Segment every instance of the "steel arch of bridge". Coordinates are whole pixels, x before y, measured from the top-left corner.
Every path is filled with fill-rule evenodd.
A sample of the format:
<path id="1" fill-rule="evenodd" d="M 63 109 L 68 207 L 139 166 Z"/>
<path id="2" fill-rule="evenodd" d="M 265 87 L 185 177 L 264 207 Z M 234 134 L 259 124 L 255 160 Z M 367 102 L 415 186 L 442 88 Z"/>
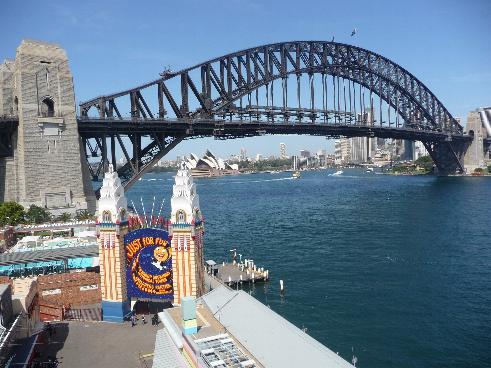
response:
<path id="1" fill-rule="evenodd" d="M 114 162 L 114 143 L 118 141 L 128 162 L 118 170 L 127 186 L 184 138 L 210 135 L 228 137 L 246 136 L 267 133 L 289 134 L 293 133 L 338 136 L 342 135 L 351 136 L 362 135 L 414 139 L 421 140 L 427 147 L 441 173 L 447 174 L 463 169 L 461 162 L 466 143 L 473 138 L 464 135 L 462 127 L 430 90 L 412 74 L 389 59 L 365 49 L 341 43 L 318 41 L 298 41 L 265 45 L 232 53 L 177 72 L 165 71 L 158 80 L 112 95 L 102 96 L 80 104 L 79 130 L 83 138 L 95 138 L 97 146 L 87 146 L 94 157 L 99 149 L 102 153 L 101 171 L 107 162 L 106 136 L 110 136 Z M 344 112 L 340 105 L 339 77 L 363 87 L 369 92 L 373 107 L 372 94 L 377 95 L 391 107 L 404 121 L 392 124 L 384 122 L 381 115 L 378 125 L 371 119 L 360 118 L 367 110 L 364 104 L 356 111 L 346 111 L 346 95 Z M 325 77 L 329 75 L 338 78 L 338 105 L 334 94 L 334 110 L 328 110 L 324 95 Z M 308 75 L 310 79 L 310 107 L 300 107 L 300 75 Z M 288 76 L 297 76 L 298 107 L 292 108 L 288 101 Z M 323 88 L 322 109 L 316 108 L 313 101 L 315 92 L 312 81 L 314 75 L 321 75 Z M 261 88 L 266 88 L 266 106 L 252 105 L 251 94 Z M 281 106 L 273 106 L 273 87 L 276 80 L 281 80 Z M 132 158 L 127 152 L 121 139 L 123 133 L 131 137 L 133 146 Z M 152 141 L 145 147 L 141 148 L 141 135 L 149 135 Z M 131 110 L 128 117 L 123 114 L 122 99 L 126 101 Z M 144 91 L 157 87 L 150 102 Z M 177 81 L 179 85 L 177 91 L 169 88 L 168 84 Z M 248 104 L 244 108 L 242 98 L 247 98 Z M 152 112 L 152 106 L 158 106 L 158 112 Z M 308 127 L 298 123 L 309 123 Z"/>

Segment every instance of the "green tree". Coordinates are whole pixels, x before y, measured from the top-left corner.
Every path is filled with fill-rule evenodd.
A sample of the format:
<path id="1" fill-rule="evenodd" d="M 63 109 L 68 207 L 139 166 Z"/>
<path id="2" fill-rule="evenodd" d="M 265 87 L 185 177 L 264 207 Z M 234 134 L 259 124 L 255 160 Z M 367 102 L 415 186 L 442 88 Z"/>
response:
<path id="1" fill-rule="evenodd" d="M 422 168 L 427 171 L 432 171 L 434 163 L 431 157 L 432 156 L 427 155 L 425 156 L 419 157 L 415 162 L 416 165 Z"/>
<path id="2" fill-rule="evenodd" d="M 51 214 L 44 208 L 35 205 L 31 205 L 28 210 L 26 214 L 26 218 L 29 223 L 38 224 L 49 222 L 51 219 Z"/>
<path id="3" fill-rule="evenodd" d="M 0 204 L 0 226 L 11 225 L 17 225 L 25 221 L 25 212 L 23 206 L 15 202 L 5 202 Z"/>
<path id="4" fill-rule="evenodd" d="M 88 211 L 86 210 L 82 210 L 78 212 L 75 218 L 79 221 L 92 220 L 96 217 Z"/>
<path id="5" fill-rule="evenodd" d="M 55 221 L 60 222 L 69 222 L 72 218 L 71 214 L 64 212 L 55 218 Z"/>

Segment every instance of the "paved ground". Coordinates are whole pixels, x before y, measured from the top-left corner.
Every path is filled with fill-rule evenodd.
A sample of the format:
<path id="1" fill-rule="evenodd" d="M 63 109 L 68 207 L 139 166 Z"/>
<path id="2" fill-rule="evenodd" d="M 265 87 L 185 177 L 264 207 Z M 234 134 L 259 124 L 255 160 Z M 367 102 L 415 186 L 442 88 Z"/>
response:
<path id="1" fill-rule="evenodd" d="M 56 333 L 50 336 L 48 345 L 38 346 L 43 356 L 42 361 L 46 361 L 48 356 L 57 357 L 60 362 L 59 368 L 89 368 L 93 367 L 102 368 L 150 368 L 152 364 L 152 356 L 140 360 L 141 355 L 153 354 L 157 329 L 163 328 L 161 322 L 158 326 L 151 326 L 150 316 L 146 316 L 147 324 L 143 326 L 140 319 L 137 326 L 131 327 L 130 323 L 119 324 L 104 322 L 93 322 L 73 321 L 56 324 Z"/>

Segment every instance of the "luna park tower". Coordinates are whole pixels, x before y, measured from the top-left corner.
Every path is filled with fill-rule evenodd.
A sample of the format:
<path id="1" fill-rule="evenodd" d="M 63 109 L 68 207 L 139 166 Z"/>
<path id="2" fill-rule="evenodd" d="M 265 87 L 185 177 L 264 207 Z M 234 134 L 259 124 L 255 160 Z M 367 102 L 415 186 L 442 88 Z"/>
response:
<path id="1" fill-rule="evenodd" d="M 173 192 L 171 200 L 171 224 L 169 228 L 171 239 L 173 266 L 173 276 L 174 304 L 180 304 L 182 297 L 189 296 L 200 297 L 204 292 L 203 240 L 204 236 L 204 225 L 199 203 L 199 197 L 196 192 L 196 186 L 189 170 L 182 164 L 175 177 L 175 183 L 173 186 Z"/>
<path id="2" fill-rule="evenodd" d="M 127 200 L 124 194 L 124 189 L 116 171 L 109 164 L 109 171 L 105 173 L 98 203 L 97 220 L 97 232 L 98 238 L 103 317 L 105 321 L 122 322 L 124 317 L 130 310 L 129 302 L 127 296 L 127 288 L 125 274 L 125 259 L 124 236 L 128 231 L 127 204 Z"/>

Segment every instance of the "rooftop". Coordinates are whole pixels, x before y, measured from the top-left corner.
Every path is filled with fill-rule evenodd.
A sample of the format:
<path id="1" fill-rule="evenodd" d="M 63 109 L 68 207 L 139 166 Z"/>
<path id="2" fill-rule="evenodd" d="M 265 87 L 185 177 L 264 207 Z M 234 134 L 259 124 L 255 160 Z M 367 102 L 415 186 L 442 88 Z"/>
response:
<path id="1" fill-rule="evenodd" d="M 0 254 L 0 266 L 16 265 L 17 264 L 21 265 L 33 262 L 43 262 L 68 259 L 90 257 L 98 257 L 99 252 L 97 244 L 93 245 L 73 247 L 54 249 L 49 249 L 29 251 L 6 253 Z"/>
<path id="2" fill-rule="evenodd" d="M 348 368 L 353 366 L 335 353 L 298 328 L 251 296 L 243 291 L 235 291 L 221 285 L 201 298 L 210 310 L 212 315 L 216 317 L 228 332 L 238 339 L 245 348 L 260 362 L 266 367 L 270 368 L 281 367 L 317 367 Z"/>
<path id="3" fill-rule="evenodd" d="M 201 350 L 203 360 L 210 366 L 219 368 L 224 367 L 264 367 L 260 363 L 246 347 L 241 342 L 237 337 L 232 335 L 215 317 L 211 312 L 209 308 L 201 304 L 197 304 L 196 315 L 198 329 L 197 333 L 189 336 L 194 342 L 197 349 Z M 173 308 L 164 310 L 164 312 L 159 313 L 159 317 L 168 328 L 165 315 L 169 316 L 173 323 L 169 330 L 178 331 L 180 335 L 182 328 L 181 310 L 179 306 Z M 227 362 L 227 365 L 219 365 L 222 360 Z"/>

